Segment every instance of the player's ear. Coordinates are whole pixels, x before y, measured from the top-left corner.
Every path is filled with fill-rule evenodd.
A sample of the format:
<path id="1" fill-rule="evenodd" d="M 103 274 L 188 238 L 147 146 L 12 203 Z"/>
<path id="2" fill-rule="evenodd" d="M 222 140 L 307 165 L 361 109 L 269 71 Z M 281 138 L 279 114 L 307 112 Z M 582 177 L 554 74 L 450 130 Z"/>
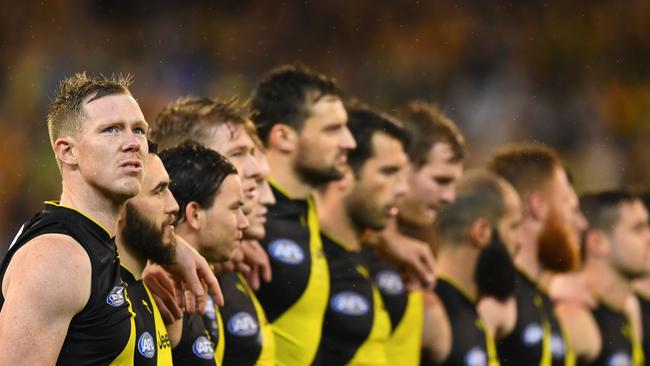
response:
<path id="1" fill-rule="evenodd" d="M 296 147 L 298 138 L 298 134 L 294 128 L 282 123 L 280 123 L 273 126 L 269 134 L 269 145 L 276 149 L 286 153 L 290 153 L 296 150 Z"/>
<path id="2" fill-rule="evenodd" d="M 67 137 L 62 137 L 57 139 L 56 139 L 53 145 L 53 149 L 57 160 L 61 165 L 65 165 L 76 166 L 78 163 L 78 159 L 76 155 L 75 142 L 76 142 L 73 138 Z"/>
<path id="3" fill-rule="evenodd" d="M 186 205 L 185 210 L 185 219 L 188 224 L 192 229 L 196 231 L 200 230 L 201 226 L 205 220 L 205 212 L 199 206 L 197 202 L 193 201 Z"/>
<path id="4" fill-rule="evenodd" d="M 482 248 L 490 243 L 491 235 L 491 226 L 487 220 L 480 217 L 473 221 L 468 230 L 469 239 L 476 247 Z"/>
<path id="5" fill-rule="evenodd" d="M 543 221 L 546 216 L 548 209 L 548 205 L 544 201 L 542 196 L 542 192 L 538 191 L 534 191 L 529 194 L 526 200 L 526 208 L 534 219 L 538 221 Z"/>

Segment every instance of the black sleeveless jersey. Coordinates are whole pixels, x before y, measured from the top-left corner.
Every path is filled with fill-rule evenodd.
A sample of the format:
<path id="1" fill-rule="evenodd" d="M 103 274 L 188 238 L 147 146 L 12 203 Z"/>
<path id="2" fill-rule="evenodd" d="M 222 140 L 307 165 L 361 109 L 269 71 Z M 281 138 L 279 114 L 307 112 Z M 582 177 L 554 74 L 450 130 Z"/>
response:
<path id="1" fill-rule="evenodd" d="M 597 323 L 602 339 L 601 351 L 598 357 L 591 365 L 598 366 L 643 366 L 635 353 L 635 345 L 634 338 L 630 324 L 626 316 L 622 313 L 614 310 L 606 305 L 601 301 L 592 313 Z"/>
<path id="2" fill-rule="evenodd" d="M 559 329 L 559 324 L 555 318 L 552 302 L 545 294 L 540 291 L 536 285 L 518 270 L 515 285 L 515 295 L 517 306 L 517 321 L 512 333 L 498 343 L 498 351 L 501 364 L 507 366 L 532 365 L 530 366 L 564 365 L 563 357 L 565 349 L 563 338 Z M 555 344 L 557 355 L 556 360 L 552 360 L 551 345 L 551 324 L 548 318 L 553 318 L 556 327 L 555 338 Z"/>
<path id="3" fill-rule="evenodd" d="M 126 268 L 122 265 L 121 270 L 121 275 L 123 280 L 127 285 L 127 293 L 132 305 L 132 309 L 135 314 L 136 338 L 136 350 L 134 354 L 134 365 L 139 366 L 162 366 L 172 364 L 171 344 L 163 321 L 158 308 L 142 280 L 136 280 L 133 274 Z"/>
<path id="4" fill-rule="evenodd" d="M 330 295 L 323 326 L 323 333 L 319 349 L 319 356 L 323 365 L 365 364 L 384 365 L 388 364 L 385 346 L 390 334 L 390 322 L 388 314 L 385 309 L 379 291 L 371 280 L 366 261 L 362 253 L 349 251 L 329 237 L 323 234 L 321 237 L 328 262 L 330 274 Z"/>
<path id="5" fill-rule="evenodd" d="M 8 265 L 16 251 L 32 239 L 45 234 L 63 234 L 71 237 L 83 247 L 89 256 L 92 269 L 90 298 L 84 308 L 72 318 L 57 361 L 57 365 L 106 365 L 110 364 L 133 365 L 135 339 L 134 318 L 130 309 L 130 303 L 125 291 L 126 285 L 120 278 L 120 264 L 114 241 L 107 230 L 87 216 L 76 210 L 62 206 L 53 202 L 46 202 L 45 210 L 37 214 L 21 228 L 0 265 L 0 282 L 3 278 Z M 5 300 L 0 292 L 0 310 Z"/>
<path id="6" fill-rule="evenodd" d="M 407 292 L 399 271 L 396 267 L 374 252 L 371 247 L 364 247 L 362 252 L 369 267 L 372 279 L 379 290 L 385 307 L 389 315 L 391 323 L 391 333 L 386 348 L 389 364 L 416 365 L 420 363 L 420 355 L 423 319 L 423 300 L 421 291 Z"/>
<path id="7" fill-rule="evenodd" d="M 276 362 L 280 365 L 304 365 L 318 362 L 316 358 L 329 290 L 329 276 L 326 259 L 323 253 L 319 230 L 318 217 L 313 199 L 302 200 L 292 199 L 280 189 L 275 182 L 270 181 L 277 203 L 269 208 L 266 226 L 266 236 L 260 243 L 268 253 L 274 279 L 269 283 L 262 282 L 260 288 L 256 293 L 257 297 L 265 312 L 274 334 L 276 347 Z"/>
<path id="8" fill-rule="evenodd" d="M 650 299 L 639 294 L 638 297 L 640 305 L 642 319 L 643 339 L 643 349 L 645 353 L 645 366 L 650 366 Z"/>
<path id="9" fill-rule="evenodd" d="M 225 342 L 225 351 L 222 364 L 235 366 L 242 365 L 273 365 L 275 361 L 275 345 L 272 331 L 267 321 L 263 311 L 254 294 L 242 276 L 235 272 L 220 273 L 218 279 L 226 303 L 220 310 L 224 326 Z"/>
<path id="10" fill-rule="evenodd" d="M 439 277 L 434 291 L 441 301 L 446 311 L 451 328 L 452 336 L 452 343 L 449 356 L 441 365 L 454 366 L 476 366 L 499 365 L 494 352 L 494 345 L 490 336 L 486 334 L 484 326 L 479 317 L 476 307 L 475 301 L 466 295 L 448 279 Z M 424 352 L 423 357 L 423 364 L 433 364 Z"/>
<path id="11" fill-rule="evenodd" d="M 208 301 L 204 315 L 184 313 L 180 342 L 172 350 L 173 364 L 177 366 L 210 366 L 221 365 L 224 351 L 223 332 L 223 328 L 220 315 L 210 296 L 208 296 Z"/>

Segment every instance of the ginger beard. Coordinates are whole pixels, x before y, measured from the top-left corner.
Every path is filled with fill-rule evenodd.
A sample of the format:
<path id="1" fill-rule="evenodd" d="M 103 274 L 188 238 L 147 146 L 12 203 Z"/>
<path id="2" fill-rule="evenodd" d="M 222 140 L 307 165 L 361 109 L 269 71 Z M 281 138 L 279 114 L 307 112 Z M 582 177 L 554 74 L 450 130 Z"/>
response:
<path id="1" fill-rule="evenodd" d="M 550 212 L 545 222 L 538 239 L 538 258 L 543 268 L 551 271 L 560 273 L 573 271 L 578 269 L 580 265 L 580 260 L 579 245 L 576 235 L 572 235 L 571 229 L 566 222 L 562 221 L 556 213 Z"/>

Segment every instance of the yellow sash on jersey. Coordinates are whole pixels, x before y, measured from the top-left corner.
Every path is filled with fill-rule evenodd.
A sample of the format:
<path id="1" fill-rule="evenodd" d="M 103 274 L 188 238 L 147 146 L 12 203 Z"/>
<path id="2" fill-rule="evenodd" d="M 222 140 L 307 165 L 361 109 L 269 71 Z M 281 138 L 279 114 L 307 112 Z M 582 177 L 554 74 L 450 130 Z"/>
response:
<path id="1" fill-rule="evenodd" d="M 423 321 L 423 314 L 424 308 L 422 291 L 414 291 L 409 293 L 406 308 L 401 320 L 394 330 L 388 341 L 386 348 L 388 359 L 390 365 L 395 365 L 416 366 L 420 365 L 420 355 Z"/>

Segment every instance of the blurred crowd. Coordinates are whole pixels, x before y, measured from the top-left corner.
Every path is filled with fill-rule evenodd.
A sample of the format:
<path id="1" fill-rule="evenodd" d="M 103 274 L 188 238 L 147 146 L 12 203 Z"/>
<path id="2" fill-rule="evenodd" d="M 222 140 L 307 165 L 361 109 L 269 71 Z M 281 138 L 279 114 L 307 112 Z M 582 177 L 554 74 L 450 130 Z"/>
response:
<path id="1" fill-rule="evenodd" d="M 183 94 L 248 97 L 258 75 L 281 63 L 300 61 L 337 78 L 349 98 L 360 98 L 385 111 L 414 98 L 435 102 L 458 123 L 470 146 L 469 166 L 479 164 L 494 147 L 507 141 L 534 140 L 556 147 L 569 167 L 579 192 L 625 185 L 637 190 L 650 188 L 650 22 L 650 2 L 643 0 L 590 2 L 586 1 L 479 2 L 373 1 L 344 2 L 208 1 L 186 2 L 180 1 L 134 2 L 122 0 L 20 2 L 0 11 L 0 124 L 2 131 L 0 158 L 0 250 L 7 245 L 19 225 L 46 200 L 60 196 L 60 181 L 45 129 L 45 109 L 59 80 L 77 71 L 130 73 L 136 77 L 133 90 L 147 118 L 152 120 L 165 104 Z"/>

